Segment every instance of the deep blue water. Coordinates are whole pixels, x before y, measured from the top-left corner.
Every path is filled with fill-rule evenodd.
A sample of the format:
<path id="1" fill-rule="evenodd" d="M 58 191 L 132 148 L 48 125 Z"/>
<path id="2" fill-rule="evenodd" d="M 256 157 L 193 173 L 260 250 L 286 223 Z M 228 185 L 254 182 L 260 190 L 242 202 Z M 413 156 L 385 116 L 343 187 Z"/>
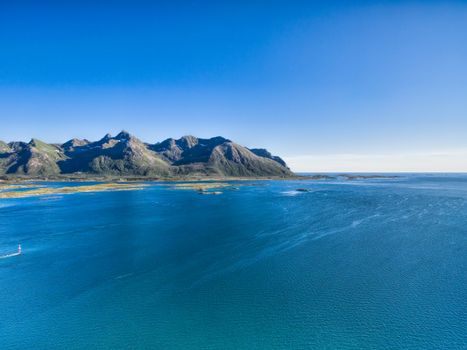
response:
<path id="1" fill-rule="evenodd" d="M 18 243 L 23 245 L 23 255 L 0 260 L 0 349 L 467 349 L 467 175 L 404 175 L 396 180 L 319 181 L 273 181 L 247 182 L 237 190 L 226 190 L 220 196 L 202 196 L 193 191 L 174 190 L 163 184 L 154 184 L 142 191 L 115 192 L 0 200 L 0 253 L 15 250 Z M 298 187 L 311 189 L 306 193 L 293 192 Z"/>

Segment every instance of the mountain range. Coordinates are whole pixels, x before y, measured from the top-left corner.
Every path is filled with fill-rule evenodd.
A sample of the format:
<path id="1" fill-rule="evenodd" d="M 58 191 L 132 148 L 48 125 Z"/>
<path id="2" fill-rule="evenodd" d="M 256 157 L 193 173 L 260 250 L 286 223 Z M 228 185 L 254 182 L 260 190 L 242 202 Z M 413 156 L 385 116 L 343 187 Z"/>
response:
<path id="1" fill-rule="evenodd" d="M 87 174 L 99 176 L 131 176 L 154 177 L 203 176 L 220 177 L 289 177 L 294 175 L 280 157 L 274 156 L 265 149 L 249 149 L 221 136 L 205 139 L 192 136 L 185 136 L 178 139 L 170 138 L 155 144 L 145 143 L 127 132 L 123 131 L 114 137 L 108 134 L 98 141 L 92 142 L 85 139 L 73 139 L 61 144 L 49 144 L 33 138 L 30 142 L 14 142 L 6 143 L 0 140 L 0 175 L 12 174 L 36 177 L 47 177 L 70 174 Z"/>

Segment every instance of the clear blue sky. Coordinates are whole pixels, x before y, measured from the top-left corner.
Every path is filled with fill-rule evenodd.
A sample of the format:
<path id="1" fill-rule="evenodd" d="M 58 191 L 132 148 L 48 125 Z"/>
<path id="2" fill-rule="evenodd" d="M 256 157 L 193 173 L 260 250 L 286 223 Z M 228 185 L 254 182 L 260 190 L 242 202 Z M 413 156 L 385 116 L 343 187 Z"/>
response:
<path id="1" fill-rule="evenodd" d="M 331 171 L 348 170 L 438 170 L 467 171 L 467 1 L 183 1 L 18 1 L 0 3 L 0 139 L 7 141 L 39 138 L 49 142 L 62 142 L 73 137 L 94 139 L 126 129 L 149 143 L 190 133 L 201 137 L 221 135 L 251 147 L 265 147 L 286 158 L 295 170 Z"/>

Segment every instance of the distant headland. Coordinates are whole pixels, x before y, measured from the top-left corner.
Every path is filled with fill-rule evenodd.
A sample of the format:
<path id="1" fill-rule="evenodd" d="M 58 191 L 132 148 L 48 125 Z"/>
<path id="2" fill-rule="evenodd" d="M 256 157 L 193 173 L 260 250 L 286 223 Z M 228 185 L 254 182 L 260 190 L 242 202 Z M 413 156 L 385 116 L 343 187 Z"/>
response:
<path id="1" fill-rule="evenodd" d="M 143 142 L 125 130 L 114 137 L 108 134 L 98 141 L 92 142 L 85 139 L 73 139 L 61 144 L 51 144 L 35 139 L 28 142 L 0 142 L 0 176 L 7 177 L 46 179 L 62 178 L 69 179 L 93 179 L 122 177 L 135 179 L 224 178 L 290 178 L 296 176 L 281 158 L 273 155 L 265 149 L 255 148 L 250 149 L 220 136 L 207 139 L 198 138 L 193 136 L 185 136 L 178 139 L 169 138 L 161 142 L 152 144 Z"/>

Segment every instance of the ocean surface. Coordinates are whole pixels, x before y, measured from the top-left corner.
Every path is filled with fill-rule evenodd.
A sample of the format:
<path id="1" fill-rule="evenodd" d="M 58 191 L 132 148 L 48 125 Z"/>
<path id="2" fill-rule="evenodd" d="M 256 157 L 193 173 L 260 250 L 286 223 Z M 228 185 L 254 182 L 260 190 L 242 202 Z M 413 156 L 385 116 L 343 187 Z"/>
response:
<path id="1" fill-rule="evenodd" d="M 309 181 L 242 181 L 237 189 L 222 189 L 223 195 L 200 195 L 195 191 L 174 189 L 166 184 L 152 184 L 144 190 L 77 194 L 0 200 L 0 255 L 13 251 L 22 243 L 23 255 L 0 259 L 0 349 L 356 349 L 467 349 L 467 175 L 432 175 L 411 174 L 392 179 Z M 310 192 L 296 192 L 296 188 L 307 188 Z"/>

